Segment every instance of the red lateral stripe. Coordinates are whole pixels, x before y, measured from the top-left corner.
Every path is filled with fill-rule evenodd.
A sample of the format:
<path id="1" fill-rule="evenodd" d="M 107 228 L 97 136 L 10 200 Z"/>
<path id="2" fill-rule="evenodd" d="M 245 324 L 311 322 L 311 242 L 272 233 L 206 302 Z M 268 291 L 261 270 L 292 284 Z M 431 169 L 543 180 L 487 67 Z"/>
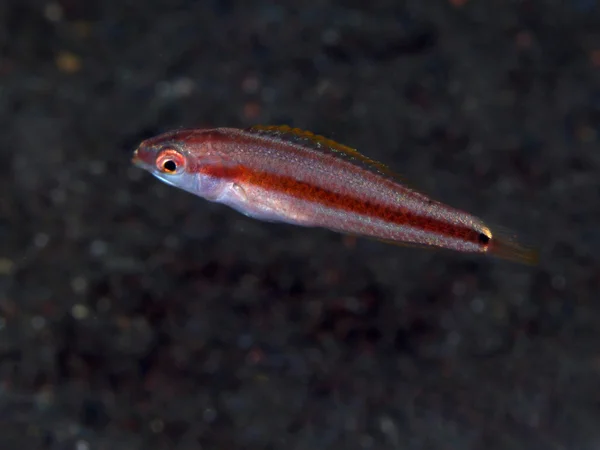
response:
<path id="1" fill-rule="evenodd" d="M 479 231 L 464 225 L 456 225 L 433 218 L 419 215 L 405 208 L 385 205 L 362 200 L 349 194 L 333 192 L 325 188 L 301 181 L 291 177 L 257 171 L 239 166 L 235 167 L 211 166 L 202 168 L 202 172 L 209 175 L 238 182 L 242 185 L 247 183 L 269 191 L 274 191 L 323 206 L 378 219 L 399 225 L 409 226 L 432 233 L 461 240 L 479 245 Z"/>

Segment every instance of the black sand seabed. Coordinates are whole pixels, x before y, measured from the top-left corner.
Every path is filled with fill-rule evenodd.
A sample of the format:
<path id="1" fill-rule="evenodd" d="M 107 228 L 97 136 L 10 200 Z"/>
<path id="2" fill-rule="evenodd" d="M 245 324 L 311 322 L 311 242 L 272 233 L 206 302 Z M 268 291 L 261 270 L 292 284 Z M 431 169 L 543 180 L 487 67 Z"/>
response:
<path id="1" fill-rule="evenodd" d="M 236 1 L 56 2 L 10 0 L 0 1 L 0 173 L 0 449 L 529 449 L 596 449 L 600 444 L 600 141 L 600 7 L 594 1 L 360 1 L 266 2 Z M 531 268 L 506 262 L 353 240 L 330 232 L 257 222 L 162 184 L 130 164 L 131 152 L 140 140 L 180 126 L 247 126 L 257 123 L 288 123 L 333 137 L 385 162 L 440 199 L 531 237 L 541 247 L 541 265 Z"/>

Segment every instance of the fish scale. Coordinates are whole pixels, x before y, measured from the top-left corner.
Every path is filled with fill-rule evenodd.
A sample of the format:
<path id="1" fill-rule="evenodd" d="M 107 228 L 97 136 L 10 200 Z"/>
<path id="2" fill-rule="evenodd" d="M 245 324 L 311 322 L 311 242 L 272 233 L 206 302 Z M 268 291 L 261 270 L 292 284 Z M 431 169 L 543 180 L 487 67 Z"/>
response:
<path id="1" fill-rule="evenodd" d="M 486 254 L 524 263 L 533 263 L 538 259 L 535 251 L 519 243 L 514 235 L 501 228 L 492 227 L 476 216 L 435 200 L 411 187 L 398 175 L 382 163 L 371 159 L 354 149 L 311 132 L 287 126 L 255 126 L 247 129 L 224 128 L 179 130 L 168 132 L 142 142 L 133 155 L 135 163 L 166 183 L 212 201 L 224 204 L 248 216 L 261 220 L 324 228 L 339 232 L 376 239 L 400 245 L 413 245 L 448 249 L 461 252 Z"/>

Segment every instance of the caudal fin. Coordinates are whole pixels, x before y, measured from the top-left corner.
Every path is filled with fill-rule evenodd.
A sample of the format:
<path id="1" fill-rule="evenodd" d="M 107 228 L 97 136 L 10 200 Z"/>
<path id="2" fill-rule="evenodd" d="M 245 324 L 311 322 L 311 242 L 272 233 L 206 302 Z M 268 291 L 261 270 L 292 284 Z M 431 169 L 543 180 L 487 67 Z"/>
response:
<path id="1" fill-rule="evenodd" d="M 488 254 L 503 259 L 532 266 L 539 264 L 539 253 L 534 247 L 519 240 L 515 234 L 503 228 L 496 227 L 492 231 L 493 235 L 488 248 Z"/>

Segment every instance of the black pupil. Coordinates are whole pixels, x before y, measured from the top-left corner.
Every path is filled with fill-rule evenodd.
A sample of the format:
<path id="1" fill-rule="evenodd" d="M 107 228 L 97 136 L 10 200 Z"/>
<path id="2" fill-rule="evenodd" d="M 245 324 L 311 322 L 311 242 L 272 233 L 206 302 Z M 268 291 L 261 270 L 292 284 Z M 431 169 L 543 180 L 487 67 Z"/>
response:
<path id="1" fill-rule="evenodd" d="M 489 243 L 490 239 L 486 234 L 482 233 L 480 233 L 478 237 L 479 242 L 484 245 Z"/>
<path id="2" fill-rule="evenodd" d="M 166 171 L 170 172 L 174 172 L 176 171 L 177 167 L 176 163 L 172 160 L 168 160 L 163 163 L 163 167 Z"/>

